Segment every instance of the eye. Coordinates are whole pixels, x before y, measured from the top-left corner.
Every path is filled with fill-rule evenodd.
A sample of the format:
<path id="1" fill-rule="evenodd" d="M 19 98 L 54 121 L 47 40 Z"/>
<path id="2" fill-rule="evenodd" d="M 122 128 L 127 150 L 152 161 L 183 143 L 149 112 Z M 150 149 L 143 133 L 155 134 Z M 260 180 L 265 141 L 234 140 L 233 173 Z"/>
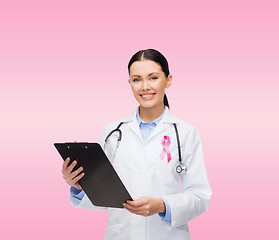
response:
<path id="1" fill-rule="evenodd" d="M 157 77 L 152 77 L 152 81 L 153 80 L 157 79 Z"/>
<path id="2" fill-rule="evenodd" d="M 136 78 L 131 81 L 136 82 L 140 81 L 140 79 Z"/>

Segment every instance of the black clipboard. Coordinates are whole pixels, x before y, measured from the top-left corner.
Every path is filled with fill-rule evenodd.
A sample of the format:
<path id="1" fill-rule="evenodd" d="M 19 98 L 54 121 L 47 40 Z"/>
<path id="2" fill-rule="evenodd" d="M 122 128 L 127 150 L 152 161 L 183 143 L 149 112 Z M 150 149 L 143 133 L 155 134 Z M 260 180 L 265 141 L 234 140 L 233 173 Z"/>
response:
<path id="1" fill-rule="evenodd" d="M 123 203 L 128 200 L 132 200 L 130 195 L 101 147 L 98 143 L 76 142 L 68 143 L 53 143 L 59 153 L 65 162 L 67 157 L 70 157 L 70 163 L 76 159 L 77 163 L 73 170 L 73 171 L 77 169 L 82 166 L 85 174 L 79 181 L 79 183 L 94 206 L 106 207 L 123 208 Z"/>

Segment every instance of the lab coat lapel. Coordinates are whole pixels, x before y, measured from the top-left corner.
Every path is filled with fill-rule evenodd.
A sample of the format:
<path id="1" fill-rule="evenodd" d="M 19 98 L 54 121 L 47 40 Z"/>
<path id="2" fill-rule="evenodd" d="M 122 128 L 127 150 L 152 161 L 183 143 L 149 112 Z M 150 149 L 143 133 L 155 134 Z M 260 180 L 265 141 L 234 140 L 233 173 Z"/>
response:
<path id="1" fill-rule="evenodd" d="M 161 120 L 155 128 L 151 133 L 146 142 L 150 141 L 150 140 L 158 134 L 162 132 L 163 130 L 164 132 L 164 125 L 162 121 L 162 118 Z"/>
<path id="2" fill-rule="evenodd" d="M 128 125 L 132 132 L 139 138 L 142 143 L 143 143 L 142 135 L 140 130 L 138 122 L 136 118 L 136 113 L 137 109 L 126 119 L 124 120 L 129 121 L 129 124 Z"/>
<path id="3" fill-rule="evenodd" d="M 143 142 L 142 135 L 140 130 L 139 125 L 136 118 L 129 124 L 131 130 L 135 133 L 136 137 L 137 135 L 138 137 L 143 144 Z"/>
<path id="4" fill-rule="evenodd" d="M 165 129 L 164 123 L 175 123 L 177 122 L 177 118 L 171 113 L 168 107 L 166 107 L 166 110 L 163 117 L 155 128 L 150 135 L 147 141 L 147 142 L 157 135 L 158 134 L 164 131 Z"/>
<path id="5" fill-rule="evenodd" d="M 168 107 L 166 107 L 166 111 L 162 119 L 162 122 L 167 123 L 177 123 L 178 121 L 177 117 L 174 116 L 171 112 Z"/>

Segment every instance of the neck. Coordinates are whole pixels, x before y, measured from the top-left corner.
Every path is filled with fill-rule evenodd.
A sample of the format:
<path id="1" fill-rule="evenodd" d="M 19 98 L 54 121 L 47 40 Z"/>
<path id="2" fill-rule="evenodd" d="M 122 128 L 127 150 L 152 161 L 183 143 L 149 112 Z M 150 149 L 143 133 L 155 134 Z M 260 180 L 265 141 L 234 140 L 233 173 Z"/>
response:
<path id="1" fill-rule="evenodd" d="M 164 111 L 164 105 L 162 101 L 162 104 L 160 104 L 157 106 L 150 108 L 145 108 L 141 106 L 140 105 L 139 114 L 142 120 L 146 122 L 153 121 L 159 117 L 161 116 L 161 115 Z"/>

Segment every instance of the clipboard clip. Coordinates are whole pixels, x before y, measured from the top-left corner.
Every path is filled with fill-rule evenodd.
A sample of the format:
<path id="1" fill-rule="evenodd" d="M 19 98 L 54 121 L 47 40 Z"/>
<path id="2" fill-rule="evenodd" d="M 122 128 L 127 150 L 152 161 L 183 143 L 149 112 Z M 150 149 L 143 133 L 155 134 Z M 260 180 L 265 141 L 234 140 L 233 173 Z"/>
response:
<path id="1" fill-rule="evenodd" d="M 75 142 L 65 142 L 65 144 L 67 145 L 67 147 L 69 150 L 70 146 L 69 145 L 71 145 L 71 144 L 76 144 L 76 143 L 79 143 L 79 144 L 88 144 L 88 142 L 77 142 L 76 140 Z M 88 147 L 85 145 L 86 150 Z M 68 144 L 70 144 L 68 145 Z"/>

